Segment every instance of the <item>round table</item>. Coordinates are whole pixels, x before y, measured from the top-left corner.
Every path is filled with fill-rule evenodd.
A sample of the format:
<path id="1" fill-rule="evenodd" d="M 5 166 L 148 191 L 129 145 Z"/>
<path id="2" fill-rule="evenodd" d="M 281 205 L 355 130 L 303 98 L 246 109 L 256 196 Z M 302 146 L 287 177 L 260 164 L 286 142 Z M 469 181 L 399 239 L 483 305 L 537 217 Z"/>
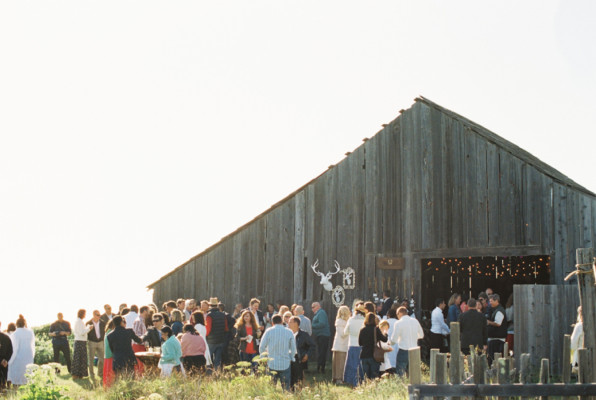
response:
<path id="1" fill-rule="evenodd" d="M 155 374 L 159 375 L 158 365 L 161 355 L 159 352 L 142 351 L 144 352 L 136 352 L 135 355 L 143 364 L 145 369 L 144 375 L 155 375 Z"/>

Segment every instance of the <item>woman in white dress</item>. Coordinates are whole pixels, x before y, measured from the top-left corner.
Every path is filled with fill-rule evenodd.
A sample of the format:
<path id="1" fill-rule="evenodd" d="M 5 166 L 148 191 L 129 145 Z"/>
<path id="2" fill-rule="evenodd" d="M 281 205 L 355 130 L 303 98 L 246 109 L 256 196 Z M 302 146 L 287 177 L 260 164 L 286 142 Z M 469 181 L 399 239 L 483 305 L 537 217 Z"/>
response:
<path id="1" fill-rule="evenodd" d="M 13 353 L 8 365 L 8 373 L 7 380 L 16 386 L 26 384 L 27 380 L 25 376 L 26 370 L 26 366 L 33 363 L 35 351 L 35 339 L 34 332 L 27 327 L 26 321 L 22 315 L 19 315 L 19 318 L 16 322 L 16 330 L 12 333 L 11 338 L 13 349 Z"/>
<path id="2" fill-rule="evenodd" d="M 577 350 L 584 348 L 584 337 L 583 326 L 582 309 L 580 305 L 577 310 L 577 321 L 574 327 L 573 332 L 571 336 L 571 343 L 572 365 L 573 368 L 577 367 L 578 361 L 578 354 Z"/>
<path id="3" fill-rule="evenodd" d="M 198 311 L 192 314 L 194 321 L 196 322 L 195 327 L 196 332 L 207 342 L 206 328 L 204 319 L 204 315 L 202 311 Z M 212 365 L 209 348 L 207 344 L 204 356 L 206 361 L 207 367 Z"/>
<path id="4" fill-rule="evenodd" d="M 335 322 L 336 331 L 332 347 L 332 381 L 335 383 L 339 383 L 343 382 L 344 371 L 348 348 L 349 334 L 345 332 L 345 327 L 351 315 L 350 310 L 347 306 L 343 305 L 338 310 Z"/>

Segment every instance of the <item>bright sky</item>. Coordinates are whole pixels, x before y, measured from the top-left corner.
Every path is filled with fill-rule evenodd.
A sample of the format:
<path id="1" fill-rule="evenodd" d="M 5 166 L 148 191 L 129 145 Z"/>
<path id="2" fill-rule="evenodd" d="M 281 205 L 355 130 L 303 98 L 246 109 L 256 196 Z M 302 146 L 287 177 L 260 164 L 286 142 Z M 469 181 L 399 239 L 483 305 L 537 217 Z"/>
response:
<path id="1" fill-rule="evenodd" d="M 413 103 L 420 94 L 480 124 L 520 146 L 595 193 L 594 150 L 596 143 L 596 2 L 589 0 L 491 1 L 244 1 L 209 2 L 187 1 L 28 1 L 0 2 L 0 319 L 3 329 L 22 312 L 31 326 L 51 322 L 59 310 L 73 322 L 77 308 L 99 308 L 108 301 L 115 307 L 122 302 L 141 304 L 151 300 L 145 286 L 223 237 L 334 164 Z"/>

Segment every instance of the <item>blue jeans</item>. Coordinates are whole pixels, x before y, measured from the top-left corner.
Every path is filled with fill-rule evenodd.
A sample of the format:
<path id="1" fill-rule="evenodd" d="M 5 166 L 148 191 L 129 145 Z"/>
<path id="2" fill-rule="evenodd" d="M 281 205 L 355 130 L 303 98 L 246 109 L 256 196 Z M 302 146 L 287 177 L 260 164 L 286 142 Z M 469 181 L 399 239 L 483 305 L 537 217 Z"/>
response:
<path id="1" fill-rule="evenodd" d="M 366 359 L 361 359 L 362 368 L 364 372 L 365 377 L 368 379 L 374 379 L 378 377 L 379 373 L 380 363 L 374 360 L 374 358 L 364 358 Z"/>
<path id="2" fill-rule="evenodd" d="M 360 361 L 361 347 L 359 346 L 350 346 L 346 357 L 346 361 L 344 371 L 344 376 L 343 381 L 355 387 L 363 380 L 363 371 L 362 366 Z"/>
<path id="3" fill-rule="evenodd" d="M 408 372 L 409 360 L 408 355 L 408 351 L 403 349 L 399 349 L 396 358 L 396 372 L 398 376 L 402 376 L 406 374 Z"/>
<path id="4" fill-rule="evenodd" d="M 217 344 L 209 344 L 209 349 L 211 356 L 214 370 L 215 369 L 221 368 L 222 364 L 222 358 L 224 346 L 224 343 L 221 343 Z"/>
<path id="5" fill-rule="evenodd" d="M 272 374 L 274 383 L 275 385 L 278 380 L 281 381 L 282 388 L 287 391 L 291 390 L 290 389 L 291 373 L 291 369 L 289 366 L 287 369 L 279 371 L 275 370 L 269 370 L 276 373 Z"/>

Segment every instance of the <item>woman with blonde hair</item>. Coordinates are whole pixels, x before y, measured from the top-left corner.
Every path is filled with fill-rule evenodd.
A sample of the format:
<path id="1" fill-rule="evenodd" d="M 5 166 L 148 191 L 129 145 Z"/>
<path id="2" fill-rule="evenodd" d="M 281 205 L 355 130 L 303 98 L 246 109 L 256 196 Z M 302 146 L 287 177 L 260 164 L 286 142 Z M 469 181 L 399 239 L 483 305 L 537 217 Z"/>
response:
<path id="1" fill-rule="evenodd" d="M 285 305 L 281 305 L 279 309 L 278 314 L 279 315 L 282 317 L 282 321 L 283 321 L 283 317 L 286 312 L 290 311 L 289 307 Z"/>
<path id="2" fill-rule="evenodd" d="M 257 355 L 258 351 L 255 339 L 259 339 L 261 331 L 254 315 L 251 311 L 245 310 L 235 324 L 236 332 L 237 330 L 236 336 L 240 342 L 239 352 L 241 361 L 251 362 L 253 370 L 256 368 L 256 363 L 252 362 L 253 358 Z"/>
<path id="3" fill-rule="evenodd" d="M 345 327 L 351 315 L 350 310 L 347 306 L 342 305 L 338 310 L 335 322 L 336 331 L 332 347 L 332 381 L 335 383 L 341 383 L 343 379 L 345 364 L 348 349 L 349 333 L 345 333 Z"/>
<path id="4" fill-rule="evenodd" d="M 171 327 L 173 334 L 174 338 L 178 336 L 178 334 L 182 333 L 183 327 L 183 320 L 184 316 L 182 312 L 178 309 L 174 309 L 171 314 Z"/>
<path id="5" fill-rule="evenodd" d="M 450 298 L 447 305 L 448 307 L 448 323 L 453 322 L 457 322 L 460 314 L 461 314 L 461 310 L 460 306 L 461 302 L 461 295 L 457 293 L 454 293 Z"/>

